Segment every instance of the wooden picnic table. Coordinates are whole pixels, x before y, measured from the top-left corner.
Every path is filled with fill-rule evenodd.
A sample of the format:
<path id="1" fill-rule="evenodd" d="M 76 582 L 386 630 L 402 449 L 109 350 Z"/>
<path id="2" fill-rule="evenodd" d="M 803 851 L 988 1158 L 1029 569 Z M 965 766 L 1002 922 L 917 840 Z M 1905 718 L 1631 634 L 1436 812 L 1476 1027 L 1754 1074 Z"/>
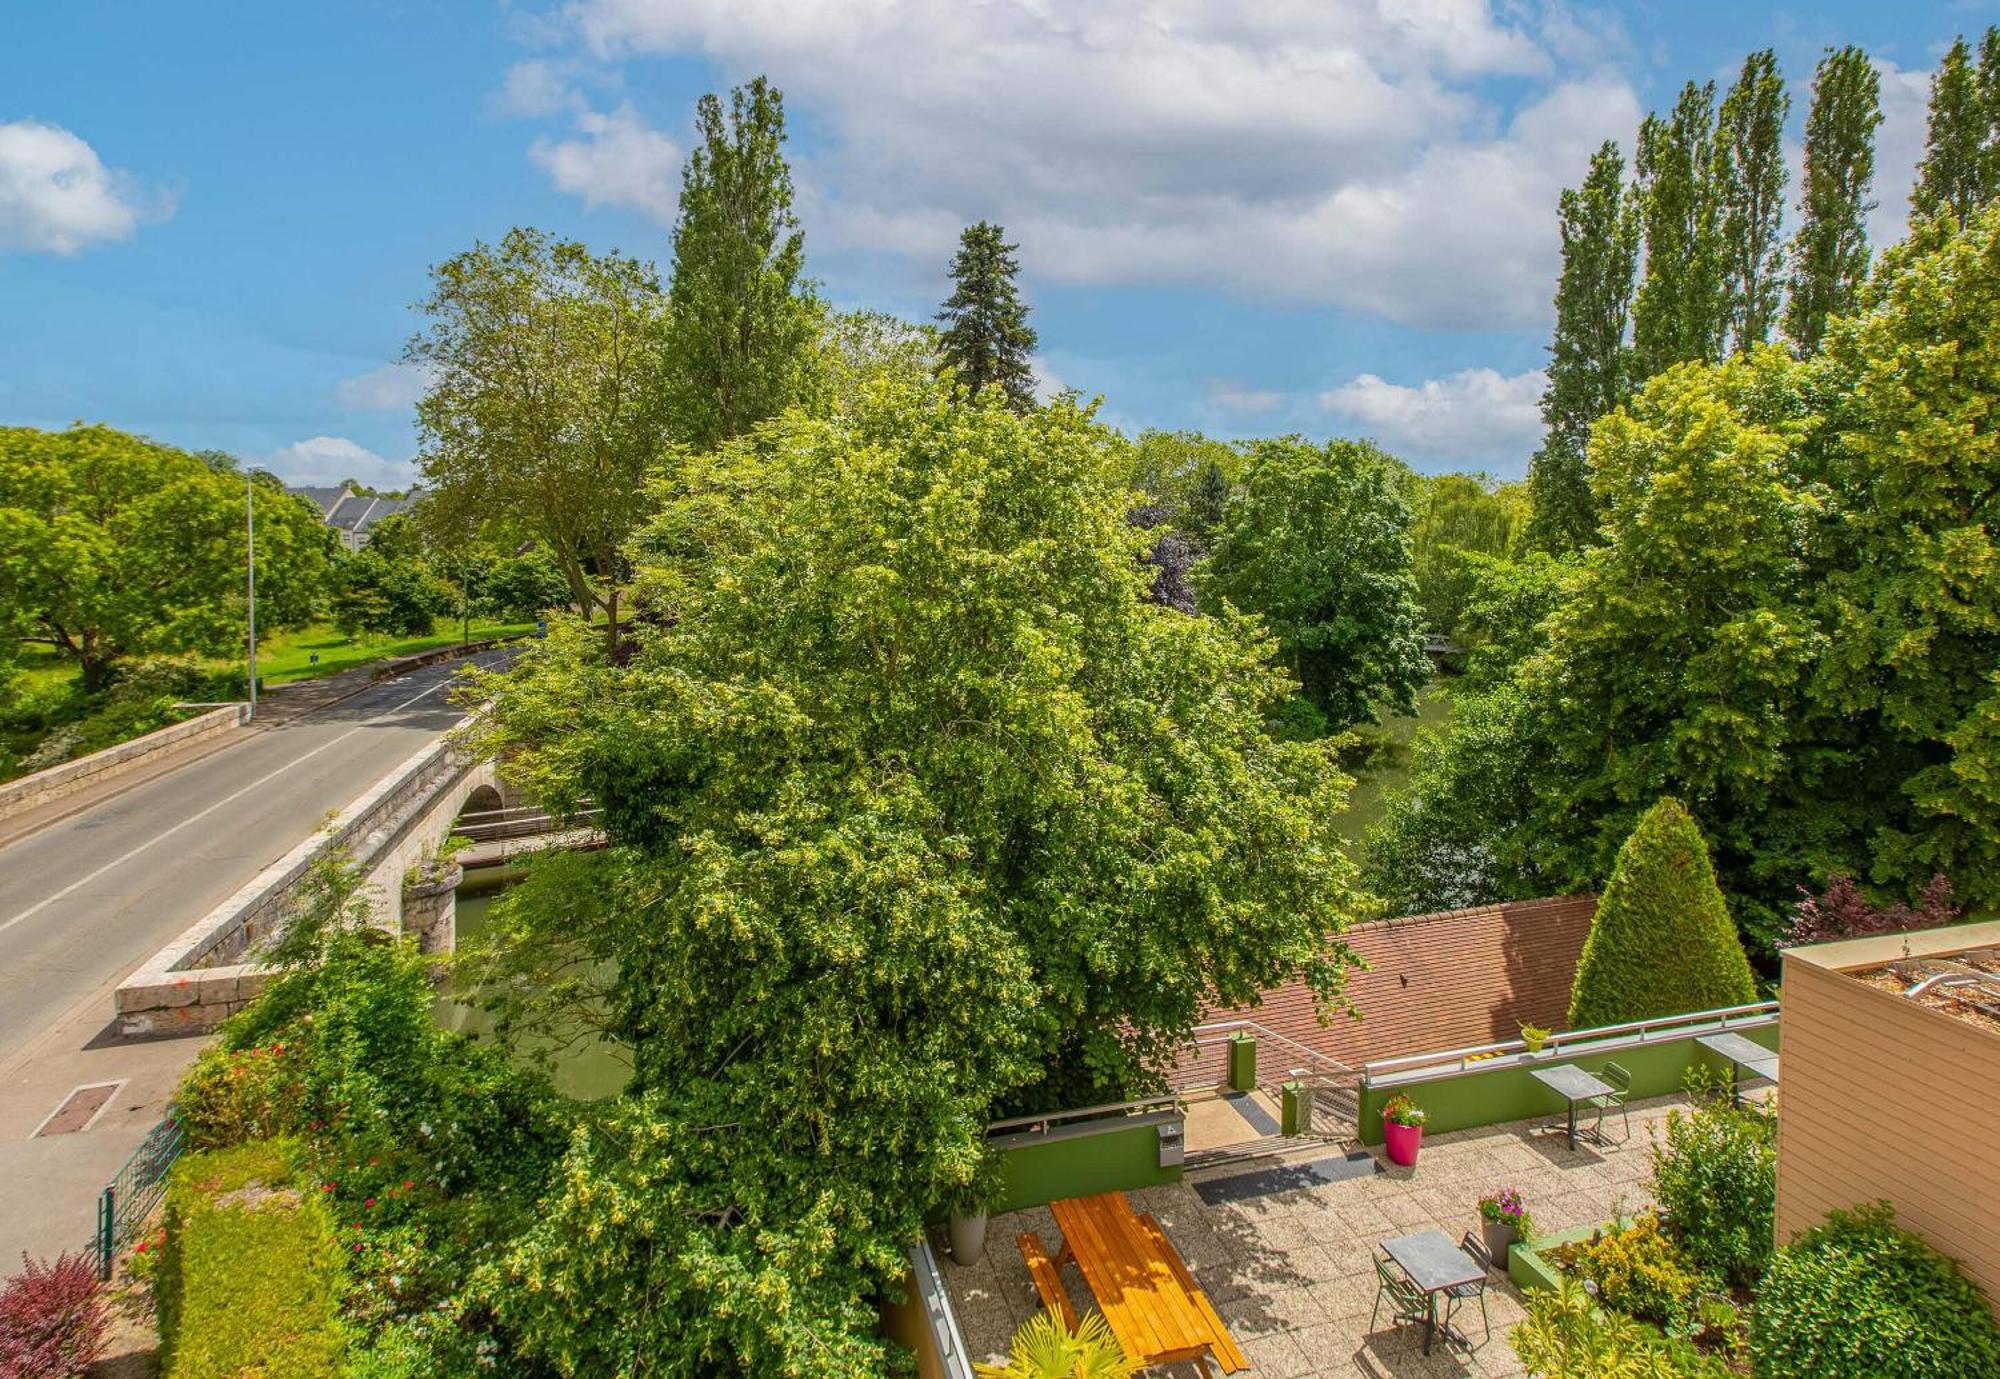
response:
<path id="1" fill-rule="evenodd" d="M 1211 1357 L 1229 1374 L 1249 1367 L 1211 1304 L 1153 1217 L 1134 1212 L 1123 1191 L 1053 1202 L 1050 1207 L 1064 1238 L 1057 1265 L 1073 1258 L 1113 1334 L 1131 1358 L 1148 1367 L 1189 1360 L 1199 1363 L 1205 1373 Z"/>

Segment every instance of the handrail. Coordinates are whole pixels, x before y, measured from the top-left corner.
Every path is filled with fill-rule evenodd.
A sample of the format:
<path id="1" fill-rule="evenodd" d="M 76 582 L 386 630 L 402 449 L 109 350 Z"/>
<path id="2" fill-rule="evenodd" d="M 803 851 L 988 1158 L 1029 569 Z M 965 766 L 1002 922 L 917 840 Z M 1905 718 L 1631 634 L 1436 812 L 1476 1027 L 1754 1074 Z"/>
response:
<path id="1" fill-rule="evenodd" d="M 1322 1071 L 1321 1075 L 1332 1077 L 1358 1077 L 1358 1070 L 1279 1032 L 1252 1020 L 1236 1019 L 1197 1027 L 1190 1032 L 1190 1042 L 1198 1048 L 1204 1043 L 1204 1037 L 1211 1042 L 1223 1031 L 1242 1030 L 1252 1031 L 1259 1040 L 1275 1043 L 1306 1059 L 1325 1065 L 1331 1071 Z"/>
<path id="2" fill-rule="evenodd" d="M 1554 1052 L 1565 1046 L 1594 1043 L 1628 1034 L 1638 1033 L 1642 1042 L 1654 1034 L 1688 1029 L 1698 1025 L 1715 1024 L 1727 1029 L 1732 1021 L 1744 1022 L 1778 1014 L 1779 1002 L 1774 1000 L 1553 1034 L 1543 1043 L 1541 1052 Z M 1456 1061 L 1461 1072 L 1475 1062 L 1501 1055 L 1528 1051 L 1526 1041 L 1518 1039 L 1495 1043 L 1395 1057 L 1367 1062 L 1361 1071 L 1368 1080 L 1382 1073 L 1422 1067 L 1441 1067 Z"/>
<path id="3" fill-rule="evenodd" d="M 989 1123 L 985 1129 L 989 1135 L 999 1131 L 1034 1126 L 1046 1127 L 1057 1122 L 1111 1115 L 1111 1113 L 1144 1114 L 1157 1110 L 1179 1108 L 1179 1097 L 1173 1094 L 1163 1094 L 1124 1102 L 1012 1118 Z"/>

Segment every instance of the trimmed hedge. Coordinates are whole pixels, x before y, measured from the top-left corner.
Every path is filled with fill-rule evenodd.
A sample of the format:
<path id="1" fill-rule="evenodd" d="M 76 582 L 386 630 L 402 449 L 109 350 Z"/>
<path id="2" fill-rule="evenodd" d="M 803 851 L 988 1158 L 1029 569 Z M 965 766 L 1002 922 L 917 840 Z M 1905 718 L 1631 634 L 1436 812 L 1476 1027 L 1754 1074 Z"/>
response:
<path id="1" fill-rule="evenodd" d="M 1693 818 L 1677 799 L 1663 798 L 1644 814 L 1619 852 L 1586 941 L 1573 990 L 1568 1022 L 1573 1030 L 1752 1003 L 1757 995 L 1754 977 L 1717 882 L 1707 846 Z"/>
<path id="2" fill-rule="evenodd" d="M 164 1379 L 227 1379 L 248 1374 L 284 1375 L 289 1379 L 331 1379 L 341 1373 L 346 1336 L 338 1314 L 343 1290 L 343 1267 L 330 1218 L 318 1195 L 294 1187 L 293 1146 L 288 1141 L 262 1141 L 189 1157 L 176 1167 L 166 1197 L 166 1240 L 156 1283 Z"/>
<path id="3" fill-rule="evenodd" d="M 1848 1212 L 1833 1210 L 1823 1222 L 1776 1252 L 1751 1312 L 1750 1348 L 1757 1379 L 1877 1379 L 1891 1375 L 1919 1379 L 1991 1379 L 2000 1373 L 2000 1336 L 1981 1291 L 1954 1263 L 1913 1234 L 1896 1226 L 1891 1204 L 1880 1202 Z"/>

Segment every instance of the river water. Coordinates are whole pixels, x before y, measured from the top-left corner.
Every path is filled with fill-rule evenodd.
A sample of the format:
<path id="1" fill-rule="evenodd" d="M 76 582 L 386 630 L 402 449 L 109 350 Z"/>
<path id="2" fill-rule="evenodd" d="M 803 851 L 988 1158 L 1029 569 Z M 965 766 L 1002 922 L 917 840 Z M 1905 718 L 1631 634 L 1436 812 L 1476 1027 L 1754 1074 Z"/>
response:
<path id="1" fill-rule="evenodd" d="M 629 1056 L 613 1042 L 593 1038 L 575 1043 L 558 1055 L 551 1074 L 556 1087 L 564 1094 L 580 1100 L 594 1100 L 623 1091 L 631 1072 Z M 456 926 L 458 942 L 463 945 L 483 933 L 491 905 L 505 886 L 474 876 L 462 885 L 456 896 Z M 456 987 L 440 998 L 434 1011 L 439 1024 L 446 1028 L 467 1032 L 479 1037 L 490 1036 L 494 1019 L 468 1000 L 477 991 Z"/>

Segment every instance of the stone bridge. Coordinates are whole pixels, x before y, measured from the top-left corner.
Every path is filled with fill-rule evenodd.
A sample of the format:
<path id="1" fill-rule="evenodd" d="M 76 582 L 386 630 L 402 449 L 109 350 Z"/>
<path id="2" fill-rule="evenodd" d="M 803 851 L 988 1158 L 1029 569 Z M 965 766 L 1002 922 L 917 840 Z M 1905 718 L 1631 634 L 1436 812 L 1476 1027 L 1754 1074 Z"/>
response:
<path id="1" fill-rule="evenodd" d="M 448 737 L 426 747 L 398 766 L 322 828 L 256 877 L 136 970 L 114 993 L 116 1017 L 124 1034 L 203 1030 L 236 1011 L 265 988 L 273 972 L 256 960 L 256 951 L 292 913 L 303 882 L 320 858 L 340 853 L 361 872 L 373 924 L 391 932 L 417 932 L 427 950 L 449 949 L 454 943 L 452 924 L 457 867 L 419 870 L 435 854 L 461 815 L 524 814 L 519 797 L 487 760 L 475 760 Z"/>

